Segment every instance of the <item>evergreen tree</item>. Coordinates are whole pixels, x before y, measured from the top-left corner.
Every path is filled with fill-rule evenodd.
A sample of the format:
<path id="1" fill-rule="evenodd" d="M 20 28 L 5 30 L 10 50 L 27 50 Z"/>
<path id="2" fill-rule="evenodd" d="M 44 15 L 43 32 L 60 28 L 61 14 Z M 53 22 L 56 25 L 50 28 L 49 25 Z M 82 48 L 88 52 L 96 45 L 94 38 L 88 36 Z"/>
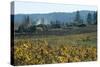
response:
<path id="1" fill-rule="evenodd" d="M 25 16 L 25 26 L 26 28 L 30 27 L 31 24 L 29 16 Z"/>
<path id="2" fill-rule="evenodd" d="M 80 14 L 78 10 L 76 13 L 75 22 L 80 23 Z"/>
<path id="3" fill-rule="evenodd" d="M 20 25 L 18 28 L 18 32 L 21 33 L 25 31 L 25 29 L 23 25 Z"/>
<path id="4" fill-rule="evenodd" d="M 97 12 L 94 12 L 93 16 L 93 20 L 94 24 L 97 24 Z"/>
<path id="5" fill-rule="evenodd" d="M 88 24 L 92 24 L 92 17 L 91 13 L 88 13 L 87 18 L 87 22 Z"/>

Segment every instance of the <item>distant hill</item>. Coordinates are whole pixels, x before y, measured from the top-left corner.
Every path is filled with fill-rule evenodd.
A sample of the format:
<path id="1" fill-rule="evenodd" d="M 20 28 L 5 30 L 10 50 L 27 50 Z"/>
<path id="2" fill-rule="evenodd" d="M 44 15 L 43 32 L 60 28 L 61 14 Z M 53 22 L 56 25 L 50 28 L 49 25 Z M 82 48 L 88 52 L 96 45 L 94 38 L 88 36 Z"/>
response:
<path id="1" fill-rule="evenodd" d="M 72 22 L 74 20 L 76 13 L 76 12 L 69 13 L 61 12 L 53 12 L 55 13 L 42 14 L 18 14 L 14 15 L 14 23 L 22 23 L 24 19 L 24 16 L 28 15 L 32 21 L 35 21 L 42 18 L 45 20 L 50 21 L 56 21 L 57 20 L 61 22 Z M 87 14 L 90 13 L 92 14 L 96 11 L 80 11 L 80 15 L 83 20 L 86 21 Z"/>
<path id="2" fill-rule="evenodd" d="M 44 19 L 44 23 L 47 24 L 48 24 L 52 21 L 56 21 L 56 20 L 61 22 L 59 23 L 67 23 L 65 22 L 69 23 L 74 21 L 76 14 L 76 12 L 68 12 L 70 13 L 66 12 L 68 13 L 64 12 L 53 12 L 53 13 L 39 14 L 20 14 L 12 15 L 10 16 L 14 16 L 14 22 L 15 26 L 19 26 L 22 22 L 23 23 L 25 16 L 29 16 L 30 19 L 33 24 L 35 24 L 34 21 L 36 22 L 40 19 L 43 18 Z M 83 10 L 85 11 L 79 11 L 81 19 L 83 19 L 84 22 L 86 22 L 87 14 L 90 13 L 92 14 L 96 11 L 89 11 Z"/>

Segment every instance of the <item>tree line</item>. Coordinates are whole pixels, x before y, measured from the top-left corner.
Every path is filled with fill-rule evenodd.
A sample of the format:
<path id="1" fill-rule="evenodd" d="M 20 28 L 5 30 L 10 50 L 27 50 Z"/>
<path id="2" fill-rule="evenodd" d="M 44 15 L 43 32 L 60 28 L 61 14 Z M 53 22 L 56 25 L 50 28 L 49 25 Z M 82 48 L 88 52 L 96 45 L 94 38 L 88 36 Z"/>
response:
<path id="1" fill-rule="evenodd" d="M 91 24 L 96 25 L 97 23 L 97 12 L 92 13 L 94 14 L 89 13 L 87 14 L 86 21 L 87 22 L 86 25 L 81 17 L 79 10 L 78 12 L 77 10 L 73 23 L 67 24 L 69 23 L 61 23 L 61 22 L 57 20 L 55 21 L 51 21 L 49 25 L 47 25 L 44 23 L 44 19 L 42 17 L 41 21 L 42 19 L 42 23 L 37 25 L 36 24 L 32 24 L 32 21 L 31 21 L 29 16 L 25 16 L 24 19 L 23 23 L 17 28 L 19 29 L 15 31 L 20 33 L 25 32 L 27 32 L 25 33 L 32 32 L 30 33 L 37 31 L 38 30 L 43 31 L 47 30 L 46 31 L 49 29 L 53 28 L 56 29 L 54 28 L 59 28 L 71 26 L 83 27 L 87 25 L 93 25 Z M 34 21 L 33 23 L 38 23 Z"/>

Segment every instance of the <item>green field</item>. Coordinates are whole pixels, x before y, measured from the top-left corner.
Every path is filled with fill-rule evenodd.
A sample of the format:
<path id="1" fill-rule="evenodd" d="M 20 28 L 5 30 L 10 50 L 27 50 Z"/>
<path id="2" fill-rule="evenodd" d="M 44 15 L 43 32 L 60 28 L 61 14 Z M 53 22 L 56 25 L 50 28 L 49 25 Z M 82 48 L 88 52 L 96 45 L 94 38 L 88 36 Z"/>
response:
<path id="1" fill-rule="evenodd" d="M 73 62 L 88 61 L 96 61 L 97 59 L 97 34 L 96 32 L 92 32 L 90 33 L 86 33 L 78 34 L 68 35 L 60 36 L 50 35 L 43 37 L 45 36 L 37 37 L 33 37 L 29 38 L 25 37 L 21 38 L 16 38 L 14 41 L 14 63 L 15 65 L 19 65 L 36 64 L 42 64 L 59 63 Z"/>

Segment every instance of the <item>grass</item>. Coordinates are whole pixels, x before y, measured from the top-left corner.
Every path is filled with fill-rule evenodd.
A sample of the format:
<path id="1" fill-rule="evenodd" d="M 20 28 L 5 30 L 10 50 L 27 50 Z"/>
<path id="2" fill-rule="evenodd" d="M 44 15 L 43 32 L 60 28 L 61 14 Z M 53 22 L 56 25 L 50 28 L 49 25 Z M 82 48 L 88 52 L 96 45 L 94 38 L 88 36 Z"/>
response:
<path id="1" fill-rule="evenodd" d="M 20 65 L 41 64 L 59 63 L 73 62 L 88 61 L 93 61 L 97 60 L 97 36 L 96 32 L 94 32 L 90 33 L 78 34 L 59 36 L 54 36 L 52 35 L 34 38 L 24 38 L 24 37 L 20 39 L 20 38 L 15 39 L 14 44 L 14 65 Z"/>

